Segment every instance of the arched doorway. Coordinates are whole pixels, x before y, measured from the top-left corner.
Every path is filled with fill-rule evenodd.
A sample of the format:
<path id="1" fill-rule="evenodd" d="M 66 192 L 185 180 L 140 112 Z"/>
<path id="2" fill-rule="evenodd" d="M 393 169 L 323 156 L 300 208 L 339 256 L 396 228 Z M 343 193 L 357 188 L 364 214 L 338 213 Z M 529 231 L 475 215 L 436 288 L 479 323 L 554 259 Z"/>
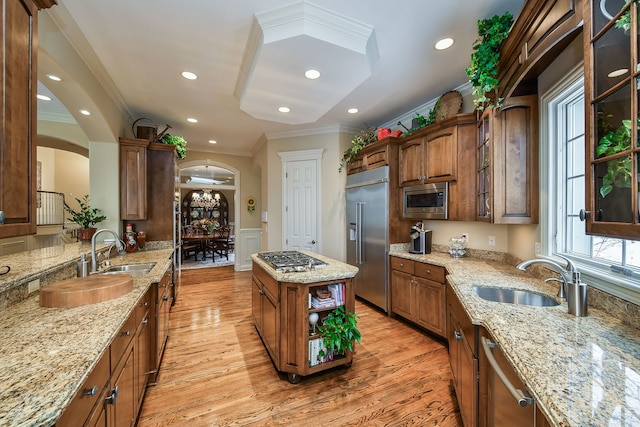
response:
<path id="1" fill-rule="evenodd" d="M 195 215 L 189 206 L 185 206 L 185 196 L 194 192 L 202 194 L 204 198 L 209 193 L 213 198 L 217 193 L 224 197 L 227 204 L 227 210 L 226 225 L 233 225 L 237 233 L 241 229 L 240 216 L 240 202 L 241 198 L 240 189 L 240 171 L 230 165 L 208 159 L 183 162 L 178 165 L 180 178 L 181 221 L 185 222 L 186 215 Z M 235 254 L 241 253 L 241 241 L 235 240 Z M 240 257 L 236 256 L 234 260 L 234 267 L 236 271 L 240 270 Z M 213 217 L 215 209 L 208 209 L 207 213 Z M 219 215 L 223 214 L 218 209 Z M 205 210 L 201 210 L 203 215 Z"/>

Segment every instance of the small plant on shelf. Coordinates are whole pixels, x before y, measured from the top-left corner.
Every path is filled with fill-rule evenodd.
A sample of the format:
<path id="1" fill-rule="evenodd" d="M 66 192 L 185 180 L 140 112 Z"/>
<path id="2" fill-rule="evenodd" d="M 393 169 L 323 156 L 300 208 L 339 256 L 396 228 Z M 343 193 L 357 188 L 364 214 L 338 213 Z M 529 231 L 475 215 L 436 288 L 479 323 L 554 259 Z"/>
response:
<path id="1" fill-rule="evenodd" d="M 185 159 L 187 150 L 186 149 L 187 141 L 181 136 L 177 136 L 166 133 L 160 140 L 161 143 L 166 144 L 174 145 L 175 147 L 176 153 L 179 159 Z"/>
<path id="2" fill-rule="evenodd" d="M 603 176 L 600 191 L 601 196 L 604 198 L 612 191 L 614 187 L 621 188 L 631 188 L 631 157 L 627 155 L 607 161 L 607 173 Z M 596 154 L 597 158 L 611 156 L 631 149 L 631 120 L 622 120 L 622 125 L 614 131 L 610 130 L 602 137 L 598 143 Z M 640 116 L 637 123 L 640 125 Z"/>
<path id="3" fill-rule="evenodd" d="M 323 357 L 333 354 L 339 356 L 345 355 L 347 350 L 353 351 L 354 341 L 361 342 L 361 335 L 357 325 L 358 315 L 352 312 L 346 312 L 345 306 L 338 306 L 332 311 L 322 320 L 322 324 L 317 326 L 318 334 L 322 339 L 327 352 L 325 353 L 324 349 L 320 351 L 319 356 Z"/>
<path id="4" fill-rule="evenodd" d="M 344 167 L 353 163 L 356 157 L 361 150 L 366 146 L 373 142 L 377 141 L 376 130 L 375 128 L 368 128 L 361 131 L 353 137 L 351 141 L 351 145 L 344 153 L 340 163 L 339 172 L 341 172 Z"/>

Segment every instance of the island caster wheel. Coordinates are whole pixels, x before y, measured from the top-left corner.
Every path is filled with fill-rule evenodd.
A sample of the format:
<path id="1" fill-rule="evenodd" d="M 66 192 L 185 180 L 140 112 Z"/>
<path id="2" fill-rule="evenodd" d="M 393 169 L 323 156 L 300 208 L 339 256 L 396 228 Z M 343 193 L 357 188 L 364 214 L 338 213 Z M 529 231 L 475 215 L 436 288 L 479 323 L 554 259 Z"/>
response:
<path id="1" fill-rule="evenodd" d="M 296 384 L 300 382 L 301 378 L 301 376 L 297 374 L 292 373 L 288 373 L 288 381 L 292 384 Z"/>
<path id="2" fill-rule="evenodd" d="M 346 363 L 345 362 L 344 367 L 349 368 L 351 368 L 352 364 L 352 362 L 347 362 L 349 363 Z"/>

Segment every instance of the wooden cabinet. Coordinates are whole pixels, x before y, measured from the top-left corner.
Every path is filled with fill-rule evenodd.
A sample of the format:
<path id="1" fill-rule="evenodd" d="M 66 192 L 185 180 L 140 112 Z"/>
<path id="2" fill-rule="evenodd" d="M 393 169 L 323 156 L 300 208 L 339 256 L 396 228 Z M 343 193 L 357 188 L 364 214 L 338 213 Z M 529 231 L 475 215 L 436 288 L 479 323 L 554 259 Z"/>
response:
<path id="1" fill-rule="evenodd" d="M 537 95 L 509 98 L 499 110 L 486 109 L 478 122 L 476 163 L 477 181 L 477 220 L 501 224 L 534 224 L 538 222 L 538 122 Z"/>
<path id="2" fill-rule="evenodd" d="M 350 364 L 352 360 L 352 353 L 348 350 L 345 356 L 315 364 L 313 360 L 313 341 L 319 339 L 310 326 L 309 317 L 310 313 L 318 313 L 319 321 L 336 307 L 316 309 L 310 307 L 310 294 L 314 294 L 319 289 L 328 289 L 332 285 L 341 286 L 346 312 L 355 312 L 355 297 L 351 279 L 342 279 L 312 283 L 300 283 L 278 282 L 259 265 L 254 262 L 252 285 L 252 314 L 256 328 L 274 364 L 279 371 L 286 372 L 291 383 L 297 383 L 301 377 L 319 372 L 337 366 Z"/>
<path id="3" fill-rule="evenodd" d="M 417 185 L 426 182 L 454 181 L 458 179 L 459 146 L 470 144 L 474 140 L 473 127 L 476 122 L 474 114 L 458 114 L 456 116 L 428 126 L 407 137 L 405 142 L 400 146 L 399 159 L 399 182 L 401 186 Z"/>
<path id="4" fill-rule="evenodd" d="M 47 8 L 55 4 L 55 0 L 2 0 L 2 30 L 0 47 L 2 66 L 0 70 L 0 87 L 2 123 L 0 138 L 0 211 L 4 216 L 4 221 L 0 225 L 0 238 L 36 234 L 36 133 L 37 50 L 37 21 L 38 9 Z"/>
<path id="5" fill-rule="evenodd" d="M 151 369 L 151 342 L 152 336 L 150 317 L 152 314 L 151 305 L 152 293 L 149 289 L 137 304 L 135 311 L 135 316 L 137 327 L 135 342 L 136 349 L 135 354 L 136 373 L 135 376 L 134 392 L 136 397 L 136 412 L 137 414 L 140 410 L 148 382 Z"/>
<path id="6" fill-rule="evenodd" d="M 446 336 L 446 312 L 445 271 L 443 267 L 392 256 L 390 260 L 391 314 L 400 316 L 442 337 Z"/>
<path id="7" fill-rule="evenodd" d="M 392 150 L 392 145 L 398 145 L 400 140 L 399 138 L 387 137 L 363 148 L 351 164 L 347 165 L 347 173 L 348 175 L 383 166 L 389 166 L 393 161 L 397 159 Z"/>
<path id="8" fill-rule="evenodd" d="M 133 426 L 137 418 L 137 400 L 135 394 L 135 349 L 134 342 L 131 338 L 128 344 L 121 356 L 117 365 L 113 368 L 111 380 L 111 394 L 106 398 L 107 410 L 107 424 L 114 427 L 129 426 Z"/>
<path id="9" fill-rule="evenodd" d="M 147 218 L 147 161 L 146 148 L 149 144 L 149 141 L 124 138 L 120 138 L 120 215 L 122 220 L 143 220 Z"/>
<path id="10" fill-rule="evenodd" d="M 632 24 L 637 22 L 637 2 L 621 2 L 607 5 L 603 2 L 585 1 L 584 45 L 585 49 L 585 99 L 586 111 L 585 136 L 587 140 L 586 167 L 585 173 L 586 187 L 587 234 L 591 234 L 636 239 L 640 238 L 639 162 L 640 152 L 637 129 L 640 104 L 638 98 L 638 81 L 640 54 L 636 48 L 638 25 L 619 28 L 615 18 L 619 13 Z"/>
<path id="11" fill-rule="evenodd" d="M 153 349 L 151 353 L 151 368 L 152 372 L 148 382 L 155 383 L 159 374 L 160 367 L 168 336 L 168 330 L 169 312 L 171 305 L 172 272 L 169 268 L 165 273 L 160 281 L 154 287 L 154 300 L 155 306 L 153 328 Z"/>
<path id="12" fill-rule="evenodd" d="M 449 345 L 450 361 L 453 379 L 453 383 L 464 426 L 469 427 L 477 426 L 478 414 L 478 364 L 477 331 L 452 288 L 447 286 L 447 337 Z"/>
<path id="13" fill-rule="evenodd" d="M 537 77 L 580 33 L 583 19 L 582 0 L 537 0 L 539 1 L 525 1 L 522 9 L 517 17 L 507 38 L 501 47 L 500 56 L 500 65 L 498 74 L 499 86 L 497 96 L 506 99 L 517 96 L 537 93 Z"/>

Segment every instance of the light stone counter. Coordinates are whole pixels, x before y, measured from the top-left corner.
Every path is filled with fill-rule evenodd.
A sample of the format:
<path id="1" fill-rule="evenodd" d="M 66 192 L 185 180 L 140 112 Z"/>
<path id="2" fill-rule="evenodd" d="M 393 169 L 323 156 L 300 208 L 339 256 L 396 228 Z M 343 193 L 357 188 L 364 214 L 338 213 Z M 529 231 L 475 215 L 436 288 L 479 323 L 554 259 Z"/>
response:
<path id="1" fill-rule="evenodd" d="M 277 271 L 256 254 L 251 255 L 252 261 L 260 266 L 277 281 L 282 282 L 297 283 L 306 284 L 327 281 L 337 280 L 347 278 L 351 278 L 355 276 L 359 270 L 357 267 L 323 256 L 314 252 L 304 251 L 298 251 L 323 261 L 328 265 L 314 268 L 316 269 L 303 272 L 282 273 Z"/>
<path id="2" fill-rule="evenodd" d="M 134 290 L 126 295 L 106 302 L 71 308 L 40 308 L 38 293 L 35 292 L 23 301 L 7 306 L 0 315 L 0 329 L 3 335 L 0 350 L 0 426 L 50 426 L 54 424 L 100 358 L 151 284 L 159 281 L 171 263 L 172 248 L 110 257 L 113 265 L 153 261 L 157 263 L 148 275 L 134 279 Z M 30 275 L 36 276 L 46 270 L 70 262 L 75 270 L 75 262 L 82 251 L 86 250 L 86 245 L 76 244 L 68 246 L 50 259 L 36 259 L 13 256 L 10 281 Z M 6 261 L 6 257 L 1 257 L 0 262 Z"/>
<path id="3" fill-rule="evenodd" d="M 589 306 L 588 317 L 579 318 L 568 314 L 566 302 L 554 307 L 535 307 L 486 301 L 477 296 L 472 289 L 472 285 L 493 286 L 534 291 L 555 297 L 558 288 L 557 283 L 548 284 L 516 269 L 514 264 L 470 258 L 455 259 L 444 253 L 434 253 L 426 255 L 414 255 L 392 245 L 390 255 L 444 266 L 448 272 L 447 279 L 474 323 L 487 329 L 505 354 L 550 422 L 557 426 L 640 426 L 640 332 L 626 325 L 608 313 Z"/>

